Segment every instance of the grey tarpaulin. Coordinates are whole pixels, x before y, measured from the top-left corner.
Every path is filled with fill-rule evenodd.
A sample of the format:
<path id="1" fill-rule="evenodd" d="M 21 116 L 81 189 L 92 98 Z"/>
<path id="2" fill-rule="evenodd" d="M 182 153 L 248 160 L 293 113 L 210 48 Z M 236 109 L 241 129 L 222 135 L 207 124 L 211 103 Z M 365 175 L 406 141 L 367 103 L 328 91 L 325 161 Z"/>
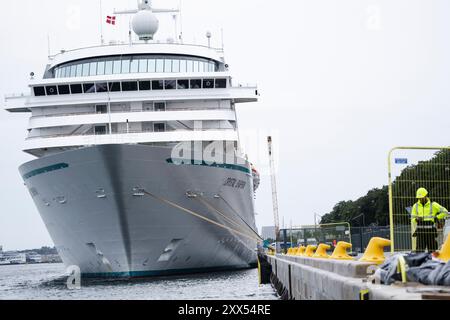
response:
<path id="1" fill-rule="evenodd" d="M 381 283 L 389 285 L 397 281 L 401 281 L 401 275 L 397 270 L 399 255 L 403 255 L 405 261 L 408 266 L 407 271 L 407 281 L 418 282 L 428 285 L 437 285 L 450 286 L 450 261 L 446 263 L 436 260 L 432 260 L 431 254 L 425 253 L 420 253 L 418 254 L 407 254 L 409 255 L 397 254 L 390 257 L 380 266 L 380 270 L 379 272 Z"/>

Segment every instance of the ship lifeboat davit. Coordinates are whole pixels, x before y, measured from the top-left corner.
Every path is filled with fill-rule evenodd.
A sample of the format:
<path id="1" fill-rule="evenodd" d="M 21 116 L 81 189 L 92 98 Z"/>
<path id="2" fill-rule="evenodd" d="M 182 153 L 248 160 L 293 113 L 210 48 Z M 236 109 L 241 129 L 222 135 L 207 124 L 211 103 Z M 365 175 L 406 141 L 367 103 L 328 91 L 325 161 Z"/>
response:
<path id="1" fill-rule="evenodd" d="M 257 170 L 253 164 L 251 166 L 253 179 L 254 191 L 255 193 L 259 187 L 261 179 L 260 177 L 260 173 Z"/>

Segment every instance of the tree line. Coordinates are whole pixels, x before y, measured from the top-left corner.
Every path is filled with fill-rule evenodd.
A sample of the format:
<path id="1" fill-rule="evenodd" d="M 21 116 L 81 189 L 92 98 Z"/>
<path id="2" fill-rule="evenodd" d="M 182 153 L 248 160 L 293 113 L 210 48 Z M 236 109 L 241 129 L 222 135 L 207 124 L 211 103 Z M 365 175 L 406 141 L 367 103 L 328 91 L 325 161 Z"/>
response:
<path id="1" fill-rule="evenodd" d="M 394 215 L 394 223 L 409 224 L 409 210 L 416 201 L 416 190 L 421 187 L 425 187 L 429 191 L 429 195 L 432 200 L 438 202 L 449 210 L 450 208 L 450 150 L 443 150 L 435 153 L 431 159 L 426 161 L 421 161 L 414 165 L 407 166 L 397 178 L 392 182 Z M 331 212 L 324 214 L 321 220 L 321 224 L 343 222 L 350 222 L 352 226 L 375 226 L 385 226 L 389 225 L 389 195 L 388 186 L 382 186 L 384 187 L 371 189 L 366 195 L 356 200 L 341 201 L 334 206 Z"/>

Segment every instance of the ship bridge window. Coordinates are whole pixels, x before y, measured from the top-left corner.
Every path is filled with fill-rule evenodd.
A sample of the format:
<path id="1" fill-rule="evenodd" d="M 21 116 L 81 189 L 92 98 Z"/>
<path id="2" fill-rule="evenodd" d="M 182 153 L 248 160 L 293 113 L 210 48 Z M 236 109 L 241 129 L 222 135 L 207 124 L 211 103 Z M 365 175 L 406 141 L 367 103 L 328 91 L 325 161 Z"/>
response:
<path id="1" fill-rule="evenodd" d="M 76 65 L 72 65 L 70 68 L 70 77 L 76 77 Z"/>
<path id="2" fill-rule="evenodd" d="M 200 79 L 196 79 L 194 80 L 190 80 L 190 88 L 193 89 L 201 89 L 202 87 L 202 80 Z"/>
<path id="3" fill-rule="evenodd" d="M 189 87 L 189 80 L 185 79 L 187 80 L 178 80 L 177 83 L 177 89 L 188 89 Z"/>
<path id="4" fill-rule="evenodd" d="M 198 57 L 166 56 L 150 55 L 146 56 L 138 55 L 129 55 L 131 56 L 104 58 L 91 58 L 83 60 L 77 63 L 73 62 L 58 66 L 53 69 L 52 75 L 57 78 L 70 77 L 82 77 L 102 75 L 137 73 L 175 73 L 198 72 L 214 72 L 220 69 L 220 64 L 208 59 Z"/>
<path id="5" fill-rule="evenodd" d="M 82 89 L 82 85 L 80 84 L 73 84 L 71 85 L 70 86 L 72 95 L 73 94 L 79 94 L 83 93 Z"/>
<path id="6" fill-rule="evenodd" d="M 109 91 L 112 92 L 120 92 L 121 90 L 121 83 L 119 82 L 111 82 L 113 83 L 109 83 Z"/>
<path id="7" fill-rule="evenodd" d="M 76 75 L 77 77 L 81 77 L 82 75 L 82 65 L 80 64 L 79 63 L 76 67 Z"/>
<path id="8" fill-rule="evenodd" d="M 65 95 L 70 94 L 70 89 L 69 85 L 59 85 L 58 87 L 58 91 L 60 95 Z"/>
<path id="9" fill-rule="evenodd" d="M 187 61 L 185 60 L 180 60 L 180 72 L 182 73 L 186 73 L 187 71 Z"/>
<path id="10" fill-rule="evenodd" d="M 99 63 L 98 61 L 97 68 L 97 75 L 104 75 L 105 73 L 105 61 L 100 61 Z"/>
<path id="11" fill-rule="evenodd" d="M 165 80 L 165 89 L 168 90 L 176 89 L 176 80 Z"/>
<path id="12" fill-rule="evenodd" d="M 225 79 L 215 79 L 215 88 L 226 88 L 227 86 L 227 80 Z"/>
<path id="13" fill-rule="evenodd" d="M 178 79 L 156 80 L 152 80 L 105 82 L 96 82 L 79 84 L 38 86 L 32 88 L 35 96 L 47 96 L 58 95 L 79 94 L 84 93 L 88 94 L 95 93 L 118 92 L 161 90 L 177 90 L 200 89 L 223 89 L 228 87 L 228 78 L 219 78 L 217 79 Z"/>
<path id="14" fill-rule="evenodd" d="M 95 87 L 94 83 L 87 83 L 83 84 L 84 93 L 95 93 Z"/>
<path id="15" fill-rule="evenodd" d="M 37 96 L 44 96 L 46 95 L 45 88 L 43 87 L 35 87 L 33 88 L 34 92 L 34 95 Z"/>
<path id="16" fill-rule="evenodd" d="M 153 73 L 156 72 L 156 61 L 153 59 L 149 59 L 148 62 L 148 71 L 149 73 Z"/>
<path id="17" fill-rule="evenodd" d="M 115 60 L 113 64 L 113 74 L 120 74 L 121 72 L 121 62 L 122 64 L 121 60 Z"/>
<path id="18" fill-rule="evenodd" d="M 89 63 L 84 63 L 82 66 L 82 76 L 84 77 L 89 76 Z"/>
<path id="19" fill-rule="evenodd" d="M 137 91 L 138 85 L 137 86 L 137 81 L 133 81 L 131 82 L 122 82 L 122 91 Z"/>
<path id="20" fill-rule="evenodd" d="M 187 61 L 187 71 L 188 73 L 193 72 L 194 69 L 193 68 L 194 61 L 189 61 L 191 60 Z"/>
<path id="21" fill-rule="evenodd" d="M 139 81 L 139 89 L 140 91 L 144 91 L 151 90 L 151 82 L 149 81 Z"/>
<path id="22" fill-rule="evenodd" d="M 152 81 L 152 89 L 155 90 L 163 90 L 164 88 L 164 81 L 162 80 L 156 80 Z"/>
<path id="23" fill-rule="evenodd" d="M 165 58 L 164 72 L 167 73 L 171 73 L 172 71 L 172 60 L 166 59 Z"/>
<path id="24" fill-rule="evenodd" d="M 126 59 L 122 60 L 122 69 L 121 73 L 124 74 L 130 73 L 130 61 L 129 59 Z"/>
<path id="25" fill-rule="evenodd" d="M 105 64 L 105 74 L 107 75 L 111 75 L 113 72 L 113 61 L 107 61 Z"/>
<path id="26" fill-rule="evenodd" d="M 214 88 L 214 79 L 204 79 L 203 82 L 203 88 L 208 89 Z"/>
<path id="27" fill-rule="evenodd" d="M 135 59 L 132 59 L 130 65 L 130 73 L 138 73 L 139 71 L 139 60 Z"/>
<path id="28" fill-rule="evenodd" d="M 107 90 L 108 88 L 107 83 L 96 83 L 95 85 L 97 94 L 98 93 L 106 92 L 109 90 Z"/>
<path id="29" fill-rule="evenodd" d="M 164 71 L 164 59 L 157 59 L 156 62 L 156 73 L 163 73 Z"/>
<path id="30" fill-rule="evenodd" d="M 180 60 L 173 60 L 172 63 L 172 72 L 177 73 L 181 72 L 180 71 Z"/>
<path id="31" fill-rule="evenodd" d="M 91 62 L 89 68 L 90 68 L 89 73 L 90 76 L 94 76 L 97 75 L 97 63 L 95 62 Z"/>
<path id="32" fill-rule="evenodd" d="M 146 73 L 148 69 L 148 64 L 146 59 L 140 59 L 139 62 L 139 73 Z"/>
<path id="33" fill-rule="evenodd" d="M 57 91 L 57 87 L 55 86 L 46 86 L 46 91 L 47 95 L 57 95 L 58 93 Z"/>

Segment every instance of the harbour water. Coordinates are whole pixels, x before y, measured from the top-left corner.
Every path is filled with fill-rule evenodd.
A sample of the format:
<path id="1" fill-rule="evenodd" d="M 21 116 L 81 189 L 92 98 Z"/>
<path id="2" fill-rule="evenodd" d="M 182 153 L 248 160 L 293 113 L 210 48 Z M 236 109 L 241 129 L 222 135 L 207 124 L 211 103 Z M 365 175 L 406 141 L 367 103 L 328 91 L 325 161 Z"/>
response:
<path id="1" fill-rule="evenodd" d="M 34 265 L 22 265 L 0 266 L 0 300 L 7 300 L 133 300 L 274 300 L 278 299 L 271 285 L 258 286 L 258 274 L 256 269 L 238 271 L 156 278 L 104 280 L 106 279 L 89 280 L 83 279 L 81 289 L 75 290 L 69 290 L 66 284 L 65 267 L 61 264 L 38 264 Z"/>

